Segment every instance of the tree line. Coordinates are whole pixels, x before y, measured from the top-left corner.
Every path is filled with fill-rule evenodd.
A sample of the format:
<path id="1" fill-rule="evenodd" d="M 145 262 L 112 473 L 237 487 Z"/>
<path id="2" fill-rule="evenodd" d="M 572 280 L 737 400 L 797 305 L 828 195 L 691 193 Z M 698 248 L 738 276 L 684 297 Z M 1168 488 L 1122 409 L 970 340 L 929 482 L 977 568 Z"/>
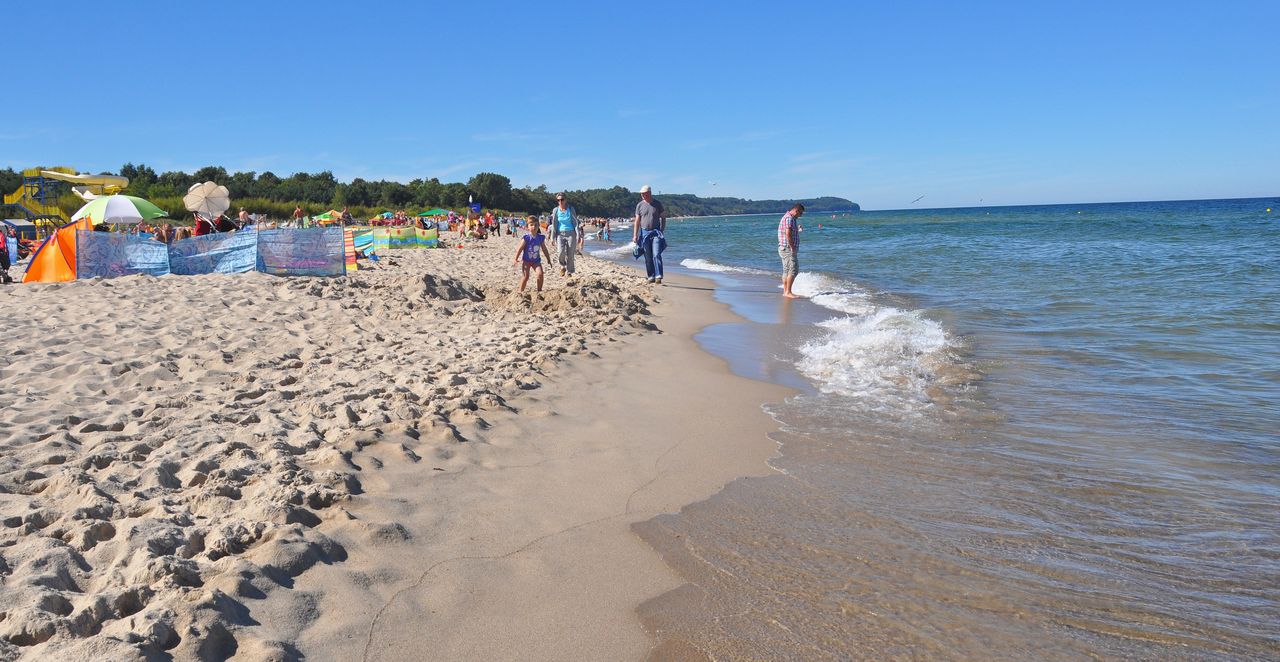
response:
<path id="1" fill-rule="evenodd" d="M 514 188 L 507 176 L 482 171 L 465 182 L 441 182 L 438 178 L 414 179 L 407 183 L 357 178 L 341 183 L 329 170 L 316 173 L 298 172 L 283 178 L 271 172 L 228 172 L 222 166 L 207 166 L 192 173 L 170 171 L 159 173 L 145 164 L 126 163 L 115 173 L 131 180 L 124 193 L 149 199 L 177 216 L 182 210 L 181 198 L 192 184 L 210 180 L 228 187 L 233 205 L 286 218 L 300 204 L 308 214 L 347 207 L 358 217 L 389 210 L 419 211 L 435 207 L 463 210 L 471 199 L 489 209 L 510 213 L 545 213 L 555 205 L 555 193 L 544 186 Z M 671 216 L 780 213 L 799 201 L 812 211 L 857 211 L 858 205 L 844 198 L 828 197 L 798 200 L 750 200 L 728 197 L 705 198 L 689 194 L 662 194 L 658 196 Z M 566 191 L 579 214 L 587 216 L 631 217 L 640 194 L 620 186 L 608 188 Z M 0 190 L 8 194 L 21 185 L 21 174 L 10 169 L 0 170 Z M 75 205 L 75 199 L 68 199 L 66 204 Z"/>

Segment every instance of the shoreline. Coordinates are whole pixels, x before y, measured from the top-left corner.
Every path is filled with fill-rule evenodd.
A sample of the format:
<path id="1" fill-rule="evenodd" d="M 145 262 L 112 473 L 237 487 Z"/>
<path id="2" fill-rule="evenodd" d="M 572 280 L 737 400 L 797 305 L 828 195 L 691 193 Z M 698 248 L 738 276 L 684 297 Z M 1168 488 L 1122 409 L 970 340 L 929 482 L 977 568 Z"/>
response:
<path id="1" fill-rule="evenodd" d="M 0 509 L 6 520 L 0 565 L 6 598 L 0 606 L 0 659 L 58 654 L 124 658 L 161 654 L 210 657 L 439 657 L 642 657 L 654 643 L 635 613 L 640 604 L 683 584 L 630 525 L 707 498 L 736 478 L 772 473 L 766 462 L 778 449 L 766 434 L 777 427 L 760 404 L 782 398 L 785 389 L 734 376 L 725 361 L 700 348 L 694 336 L 709 325 L 737 319 L 698 278 L 675 276 L 660 288 L 645 287 L 633 269 L 583 256 L 580 281 L 569 287 L 554 273 L 541 297 L 517 296 L 508 260 L 515 240 L 503 237 L 467 250 L 390 253 L 378 269 L 347 279 L 288 279 L 257 275 L 99 280 L 17 289 L 19 299 L 47 307 L 53 338 L 71 349 L 18 353 L 0 365 L 0 382 L 6 386 Z M 70 339 L 85 333 L 97 342 L 79 347 Z M 433 636 L 429 653 L 420 648 L 424 633 Z M 30 334 L 23 319 L 9 333 Z"/>
<path id="2" fill-rule="evenodd" d="M 765 462 L 777 449 L 766 433 L 777 426 L 758 405 L 783 389 L 731 375 L 725 362 L 700 348 L 692 336 L 707 325 L 732 318 L 724 306 L 712 304 L 696 278 L 675 277 L 661 292 L 651 319 L 662 330 L 655 335 L 629 339 L 596 356 L 574 356 L 556 367 L 543 387 L 509 403 L 519 411 L 488 415 L 461 431 L 473 443 L 486 446 L 481 471 L 453 477 L 454 484 L 424 484 L 424 493 L 406 497 L 415 513 L 434 503 L 435 539 L 401 557 L 378 550 L 385 562 L 352 570 L 353 562 L 316 569 L 316 582 L 342 585 L 320 603 L 378 605 L 372 616 L 353 619 L 352 627 L 301 632 L 300 649 L 348 659 L 403 659 L 429 646 L 431 659 L 641 659 L 656 643 L 643 628 L 637 613 L 642 604 L 684 584 L 633 530 L 633 525 L 710 497 L 738 477 L 774 474 Z M 665 420 L 650 427 L 628 422 L 636 400 L 655 389 Z M 420 557 L 423 571 L 376 588 L 359 586 L 355 576 L 395 574 Z M 699 394 L 731 386 L 733 391 L 711 425 Z M 371 495 L 351 504 L 358 519 L 396 508 Z M 390 495 L 413 480 L 412 472 L 392 476 L 380 493 Z M 632 364 L 637 351 L 662 354 L 661 362 Z M 269 604 L 267 608 L 285 614 L 297 612 L 297 604 Z M 353 549 L 354 542 L 339 536 L 353 558 L 373 558 Z M 400 520 L 412 532 L 421 524 L 409 517 Z M 306 574 L 298 584 L 304 592 L 313 577 Z"/>
<path id="3" fill-rule="evenodd" d="M 1058 659 L 1128 657 L 1171 659 L 1266 658 L 1277 633 L 1264 590 L 1276 547 L 1266 523 L 1275 501 L 1263 477 L 1275 475 L 1274 417 L 1256 408 L 1273 390 L 1252 360 L 1275 352 L 1256 332 L 1267 328 L 1268 309 L 1246 295 L 1262 286 L 1258 238 L 1272 233 L 1256 203 L 1119 206 L 1083 231 L 1066 207 L 1009 214 L 1010 225 L 990 226 L 980 212 L 956 215 L 957 226 L 939 229 L 922 213 L 817 237 L 797 284 L 823 320 L 779 314 L 768 255 L 744 249 L 772 231 L 771 219 L 700 228 L 672 237 L 668 260 L 706 271 L 720 284 L 715 296 L 757 325 L 707 329 L 699 339 L 731 359 L 738 373 L 771 380 L 800 372 L 815 388 L 767 408 L 781 422 L 779 457 L 770 461 L 787 475 L 737 480 L 706 501 L 654 519 L 641 530 L 692 585 L 646 605 L 641 617 L 667 641 L 654 658 L 697 656 L 719 659 L 846 659 L 851 655 L 953 659 Z M 1162 269 L 1134 272 L 1092 251 L 1100 244 L 1149 249 Z M 1021 281 L 1009 278 L 1027 269 L 1044 277 Z M 1161 300 L 1181 302 L 1168 311 L 1158 308 Z"/>

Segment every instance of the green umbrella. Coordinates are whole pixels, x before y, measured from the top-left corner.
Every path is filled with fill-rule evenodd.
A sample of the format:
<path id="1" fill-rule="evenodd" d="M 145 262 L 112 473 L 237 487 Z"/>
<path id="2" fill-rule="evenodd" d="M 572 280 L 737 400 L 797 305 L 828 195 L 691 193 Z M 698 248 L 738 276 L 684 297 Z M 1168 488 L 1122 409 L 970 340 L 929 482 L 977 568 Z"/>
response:
<path id="1" fill-rule="evenodd" d="M 448 215 L 449 212 L 443 209 L 437 208 L 433 208 L 433 209 L 419 213 L 418 216 L 420 217 L 441 216 Z"/>
<path id="2" fill-rule="evenodd" d="M 134 223 L 144 220 L 167 216 L 169 214 L 145 199 L 133 196 L 116 194 L 96 198 L 85 205 L 71 217 L 73 222 L 87 217 L 94 223 Z"/>
<path id="3" fill-rule="evenodd" d="M 333 220 L 333 215 L 329 211 L 314 217 L 315 219 L 322 220 Z"/>

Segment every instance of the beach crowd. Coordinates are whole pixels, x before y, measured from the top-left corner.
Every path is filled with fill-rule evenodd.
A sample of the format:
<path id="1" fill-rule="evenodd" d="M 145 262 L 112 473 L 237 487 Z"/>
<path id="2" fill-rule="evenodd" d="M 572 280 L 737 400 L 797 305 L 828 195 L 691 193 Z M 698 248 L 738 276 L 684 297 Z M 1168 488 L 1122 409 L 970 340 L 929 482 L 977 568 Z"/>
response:
<path id="1" fill-rule="evenodd" d="M 668 248 L 666 207 L 653 196 L 651 185 L 643 185 L 633 218 L 627 219 L 580 217 L 565 192 L 556 194 L 556 206 L 545 215 L 524 217 L 475 211 L 412 215 L 403 210 L 382 213 L 360 223 L 375 227 L 410 227 L 454 233 L 458 240 L 484 240 L 505 235 L 521 237 L 514 262 L 521 265 L 520 291 L 524 291 L 529 277 L 534 275 L 537 290 L 541 291 L 544 280 L 542 257 L 552 262 L 552 248 L 562 276 L 573 277 L 577 260 L 588 237 L 612 241 L 612 228 L 630 225 L 633 258 L 644 259 L 646 282 L 661 285 L 664 275 L 663 252 Z M 254 214 L 241 207 L 234 220 L 223 213 L 212 217 L 195 212 L 190 226 L 178 226 L 168 222 L 153 224 L 144 221 L 121 229 L 166 244 L 189 238 L 236 231 L 257 225 L 272 228 L 305 228 L 338 224 L 353 225 L 358 223 L 347 208 L 309 217 L 298 205 L 288 221 L 274 223 L 263 214 Z M 777 229 L 778 253 L 782 268 L 783 297 L 800 298 L 791 290 L 799 271 L 800 220 L 806 208 L 798 202 L 782 216 Z M 16 260 L 0 241 L 0 277 L 7 277 L 7 269 Z M 111 227 L 98 224 L 95 230 L 106 231 Z M 594 226 L 589 234 L 586 226 Z"/>

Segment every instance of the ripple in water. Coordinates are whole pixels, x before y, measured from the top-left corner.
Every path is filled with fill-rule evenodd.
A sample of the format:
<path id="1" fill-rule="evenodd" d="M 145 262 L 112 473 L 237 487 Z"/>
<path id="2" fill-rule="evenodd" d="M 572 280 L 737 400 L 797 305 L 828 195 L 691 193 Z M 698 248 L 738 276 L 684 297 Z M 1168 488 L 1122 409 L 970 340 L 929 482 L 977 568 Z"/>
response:
<path id="1" fill-rule="evenodd" d="M 652 657 L 663 659 L 1277 659 L 1280 648 L 1280 443 L 1280 383 L 1275 379 L 1280 361 L 1280 230 L 1254 213 L 1279 201 L 1211 201 L 857 214 L 805 235 L 805 272 L 795 286 L 823 311 L 820 335 L 795 346 L 761 346 L 752 361 L 790 361 L 817 388 L 768 407 L 780 424 L 781 475 L 736 481 L 713 498 L 634 527 L 689 584 L 643 605 L 639 615 L 660 642 Z M 684 223 L 671 245 L 699 250 L 686 266 L 745 281 L 717 293 L 725 299 L 773 290 L 776 265 L 757 239 L 772 232 L 778 219 L 741 217 L 699 233 L 697 222 Z"/>

